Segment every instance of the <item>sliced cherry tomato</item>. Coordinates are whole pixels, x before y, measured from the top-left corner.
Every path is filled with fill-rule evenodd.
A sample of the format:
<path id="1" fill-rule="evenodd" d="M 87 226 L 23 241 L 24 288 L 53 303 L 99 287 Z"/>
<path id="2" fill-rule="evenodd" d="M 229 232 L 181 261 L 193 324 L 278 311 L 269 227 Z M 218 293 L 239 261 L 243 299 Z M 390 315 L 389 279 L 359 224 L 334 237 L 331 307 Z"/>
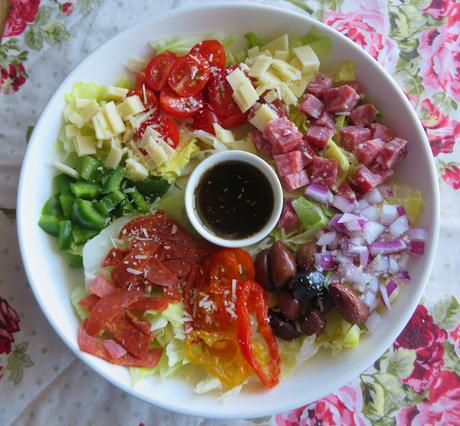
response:
<path id="1" fill-rule="evenodd" d="M 245 281 L 238 284 L 236 292 L 237 332 L 238 342 L 242 353 L 247 362 L 251 366 L 265 386 L 271 388 L 279 383 L 280 367 L 280 357 L 276 341 L 269 323 L 267 298 L 262 287 L 254 281 Z M 251 322 L 251 313 L 255 313 L 258 327 L 257 332 L 261 335 L 265 342 L 265 349 L 261 355 L 260 350 L 261 344 L 255 337 Z"/>
<path id="2" fill-rule="evenodd" d="M 150 89 L 156 91 L 161 91 L 165 86 L 169 76 L 171 70 L 177 59 L 176 55 L 170 52 L 166 52 L 152 58 L 146 68 L 145 73 L 146 75 L 145 80 Z"/>
<path id="3" fill-rule="evenodd" d="M 206 106 L 195 115 L 193 120 L 192 127 L 195 130 L 202 130 L 215 135 L 215 131 L 213 125 L 215 123 L 220 124 L 220 120 L 216 113 L 208 106 Z"/>
<path id="4" fill-rule="evenodd" d="M 221 68 L 224 68 L 226 63 L 226 54 L 224 46 L 217 40 L 204 40 L 193 47 L 190 51 L 191 54 L 198 53 L 202 55 L 206 60 L 210 66 Z"/>
<path id="5" fill-rule="evenodd" d="M 180 140 L 180 134 L 179 129 L 177 125 L 171 118 L 164 116 L 155 116 L 151 117 L 142 123 L 134 135 L 135 139 L 139 140 L 142 138 L 147 127 L 154 124 L 156 130 L 160 133 L 166 142 L 173 148 L 174 148 L 179 144 Z"/>
<path id="6" fill-rule="evenodd" d="M 187 97 L 195 95 L 202 91 L 208 82 L 210 75 L 209 65 L 204 57 L 200 53 L 189 54 L 179 58 L 172 68 L 168 80 L 169 86 L 180 96 Z"/>
<path id="7" fill-rule="evenodd" d="M 227 129 L 231 129 L 242 125 L 247 122 L 249 113 L 249 111 L 248 111 L 244 113 L 241 112 L 237 114 L 226 117 L 225 117 L 221 120 L 222 124 L 222 128 L 223 127 Z"/>
<path id="8" fill-rule="evenodd" d="M 142 85 L 137 87 L 129 91 L 127 95 L 132 96 L 136 95 L 140 98 L 146 109 L 158 108 L 158 99 L 155 93 L 151 90 L 147 88 L 145 84 Z"/>
<path id="9" fill-rule="evenodd" d="M 136 75 L 136 86 L 141 87 L 142 87 L 142 85 L 146 84 L 146 69 L 142 70 Z"/>
<path id="10" fill-rule="evenodd" d="M 173 116 L 180 117 L 189 117 L 193 116 L 199 112 L 204 106 L 204 102 L 203 95 L 199 93 L 193 96 L 183 97 L 177 96 L 170 88 L 165 88 L 160 95 L 160 105 L 164 112 Z"/>
<path id="11" fill-rule="evenodd" d="M 232 97 L 233 91 L 226 78 L 237 66 L 232 66 L 226 68 L 219 72 L 213 72 L 208 85 L 207 88 L 208 97 L 210 105 L 215 112 L 220 116 L 226 117 L 241 114 L 241 110 L 233 99 Z"/>

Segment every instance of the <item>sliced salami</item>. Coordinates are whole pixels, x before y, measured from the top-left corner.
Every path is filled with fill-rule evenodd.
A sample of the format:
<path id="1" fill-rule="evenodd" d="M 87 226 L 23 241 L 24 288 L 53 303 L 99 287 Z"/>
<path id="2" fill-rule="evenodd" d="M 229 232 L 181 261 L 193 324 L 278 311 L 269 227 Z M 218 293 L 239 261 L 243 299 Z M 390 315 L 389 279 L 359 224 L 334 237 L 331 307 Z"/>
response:
<path id="1" fill-rule="evenodd" d="M 144 275 L 147 280 L 151 283 L 163 287 L 170 287 L 179 285 L 180 281 L 176 277 L 176 276 L 169 271 L 162 262 L 154 258 L 150 258 L 147 264 L 144 269 Z"/>
<path id="2" fill-rule="evenodd" d="M 282 212 L 279 220 L 277 225 L 279 228 L 283 228 L 288 231 L 289 230 L 293 228 L 297 225 L 299 219 L 290 201 L 291 200 L 289 200 L 284 203 Z"/>
<path id="3" fill-rule="evenodd" d="M 390 170 L 394 168 L 397 163 L 406 155 L 406 149 L 407 141 L 401 138 L 393 138 L 390 142 L 386 143 L 379 153 L 377 157 L 376 162 L 381 169 L 386 170 Z"/>
<path id="4" fill-rule="evenodd" d="M 126 255 L 127 255 L 128 251 L 119 249 L 114 247 L 109 252 L 104 260 L 102 261 L 101 266 L 103 267 L 112 266 L 116 265 L 121 262 Z"/>

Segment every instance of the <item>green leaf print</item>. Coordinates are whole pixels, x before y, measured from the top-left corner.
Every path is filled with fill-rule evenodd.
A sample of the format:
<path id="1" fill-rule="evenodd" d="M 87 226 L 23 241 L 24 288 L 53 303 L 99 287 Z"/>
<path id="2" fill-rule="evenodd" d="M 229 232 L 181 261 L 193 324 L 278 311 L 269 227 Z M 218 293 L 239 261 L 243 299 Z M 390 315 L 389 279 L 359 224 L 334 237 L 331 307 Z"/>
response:
<path id="1" fill-rule="evenodd" d="M 458 358 L 457 354 L 456 354 L 454 346 L 448 342 L 445 342 L 444 347 L 445 350 L 444 355 L 444 369 L 453 371 L 458 375 L 460 376 L 460 358 Z"/>
<path id="2" fill-rule="evenodd" d="M 66 40 L 70 37 L 70 33 L 68 32 L 63 24 L 52 21 L 46 24 L 43 28 L 43 34 L 46 41 L 49 45 L 55 45 L 61 43 Z"/>
<path id="3" fill-rule="evenodd" d="M 15 347 L 8 357 L 6 367 L 6 369 L 9 373 L 8 380 L 13 382 L 14 385 L 18 385 L 23 379 L 24 369 L 32 367 L 33 363 L 28 354 L 27 355 L 28 342 L 23 342 L 15 346 Z"/>
<path id="4" fill-rule="evenodd" d="M 9 219 L 11 220 L 15 220 L 16 218 L 16 210 L 17 209 L 0 207 L 0 211 Z"/>
<path id="5" fill-rule="evenodd" d="M 86 16 L 90 13 L 92 9 L 100 0 L 78 0 L 76 4 L 79 11 L 80 15 L 85 16 Z"/>
<path id="6" fill-rule="evenodd" d="M 34 50 L 38 50 L 42 49 L 44 40 L 43 33 L 42 29 L 38 27 L 34 26 L 29 26 L 26 31 L 25 35 L 24 40 L 26 44 L 29 48 Z"/>
<path id="7" fill-rule="evenodd" d="M 433 317 L 434 322 L 440 327 L 448 331 L 452 330 L 460 321 L 460 304 L 457 298 L 453 295 L 448 298 L 445 298 L 435 304 L 431 312 Z"/>
<path id="8" fill-rule="evenodd" d="M 51 17 L 53 12 L 53 8 L 49 6 L 41 5 L 35 19 L 34 24 L 38 26 L 39 25 L 43 25 L 47 23 Z"/>
<path id="9" fill-rule="evenodd" d="M 414 351 L 408 349 L 404 349 L 400 348 L 392 353 L 389 357 L 384 357 L 381 361 L 380 366 L 381 370 L 393 375 L 401 379 L 408 377 L 413 371 L 416 355 Z"/>

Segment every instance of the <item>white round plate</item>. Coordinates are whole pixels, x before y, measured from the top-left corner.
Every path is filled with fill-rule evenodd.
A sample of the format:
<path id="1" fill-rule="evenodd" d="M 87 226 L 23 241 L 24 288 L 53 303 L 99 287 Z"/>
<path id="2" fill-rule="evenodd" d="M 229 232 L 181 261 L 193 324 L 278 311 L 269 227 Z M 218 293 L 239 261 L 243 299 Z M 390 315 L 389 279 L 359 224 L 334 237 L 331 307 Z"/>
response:
<path id="1" fill-rule="evenodd" d="M 64 81 L 49 102 L 42 114 L 31 137 L 23 164 L 18 194 L 17 221 L 21 253 L 32 290 L 41 308 L 55 330 L 72 351 L 85 363 L 116 386 L 133 395 L 158 406 L 183 413 L 211 418 L 246 418 L 259 417 L 294 408 L 316 400 L 335 390 L 370 366 L 393 342 L 410 318 L 423 293 L 433 261 L 438 237 L 439 211 L 439 196 L 434 164 L 424 131 L 404 94 L 386 72 L 366 53 L 342 35 L 305 15 L 273 7 L 241 4 L 221 4 L 175 10 L 164 15 L 154 17 L 117 35 L 86 58 Z M 148 57 L 151 52 L 147 42 L 169 36 L 210 33 L 232 35 L 239 38 L 249 30 L 265 36 L 276 36 L 288 31 L 293 37 L 307 33 L 312 26 L 318 27 L 333 40 L 333 51 L 322 65 L 330 68 L 345 60 L 354 60 L 357 65 L 357 78 L 370 98 L 384 114 L 384 122 L 409 142 L 407 158 L 397 166 L 396 180 L 422 191 L 426 203 L 422 224 L 429 232 L 425 255 L 412 261 L 410 268 L 412 280 L 394 304 L 375 333 L 363 339 L 358 348 L 344 351 L 336 356 L 321 352 L 299 369 L 289 379 L 270 391 L 257 387 L 247 387 L 240 394 L 223 404 L 219 403 L 214 395 L 197 395 L 190 384 L 174 379 L 162 381 L 150 377 L 133 388 L 130 383 L 128 369 L 116 366 L 79 351 L 77 343 L 78 319 L 71 306 L 69 295 L 72 289 L 83 282 L 83 271 L 70 269 L 60 254 L 55 240 L 43 232 L 37 224 L 42 206 L 51 193 L 54 169 L 47 166 L 52 158 L 64 107 L 64 94 L 70 90 L 73 83 L 81 81 L 94 81 L 102 84 L 115 83 L 126 71 L 123 65 L 130 56 Z"/>

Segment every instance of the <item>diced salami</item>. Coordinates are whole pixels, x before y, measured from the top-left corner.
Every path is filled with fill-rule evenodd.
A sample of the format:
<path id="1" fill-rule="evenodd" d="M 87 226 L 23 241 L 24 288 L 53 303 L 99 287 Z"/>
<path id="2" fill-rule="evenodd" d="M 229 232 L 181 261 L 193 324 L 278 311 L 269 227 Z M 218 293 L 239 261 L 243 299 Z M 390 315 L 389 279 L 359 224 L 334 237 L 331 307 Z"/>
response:
<path id="1" fill-rule="evenodd" d="M 112 359 L 116 360 L 122 357 L 127 354 L 127 350 L 113 339 L 106 339 L 108 340 L 103 340 L 103 345 L 105 349 L 109 355 Z"/>
<path id="2" fill-rule="evenodd" d="M 270 105 L 275 111 L 278 115 L 280 117 L 284 117 L 288 115 L 289 113 L 289 106 L 287 105 L 279 99 L 275 99 Z"/>
<path id="3" fill-rule="evenodd" d="M 391 140 L 395 137 L 395 135 L 393 131 L 387 127 L 379 123 L 373 123 L 369 125 L 369 127 L 371 131 L 371 137 L 375 139 L 376 138 L 378 138 L 385 142 L 389 142 Z"/>
<path id="4" fill-rule="evenodd" d="M 406 154 L 406 149 L 407 141 L 403 139 L 399 138 L 394 138 L 383 147 L 376 158 L 376 162 L 381 169 L 386 170 L 392 170 L 399 160 L 403 158 Z"/>
<path id="5" fill-rule="evenodd" d="M 358 144 L 367 140 L 371 139 L 371 132 L 368 128 L 355 126 L 345 126 L 340 131 L 340 143 L 342 147 L 351 152 L 353 152 Z"/>
<path id="6" fill-rule="evenodd" d="M 366 126 L 370 124 L 375 120 L 377 116 L 377 112 L 375 107 L 371 104 L 362 105 L 355 107 L 350 114 L 349 118 L 352 123 L 357 126 Z"/>
<path id="7" fill-rule="evenodd" d="M 323 100 L 325 104 L 327 111 L 332 113 L 347 112 L 352 111 L 359 101 L 360 97 L 358 93 L 350 86 L 345 84 L 341 86 L 328 89 L 324 91 L 323 96 Z"/>
<path id="8" fill-rule="evenodd" d="M 324 111 L 319 118 L 313 121 L 313 125 L 318 126 L 326 127 L 331 129 L 335 131 L 335 125 L 334 120 L 332 114 L 331 114 L 326 111 Z"/>
<path id="9" fill-rule="evenodd" d="M 144 269 L 144 273 L 147 280 L 153 284 L 165 287 L 177 286 L 180 282 L 173 273 L 166 268 L 162 262 L 154 258 L 150 258 L 148 263 Z"/>
<path id="10" fill-rule="evenodd" d="M 332 159 L 324 158 L 316 156 L 313 160 L 312 164 L 309 169 L 310 181 L 319 185 L 322 185 L 330 188 L 336 183 L 338 172 L 338 164 L 336 160 Z"/>
<path id="11" fill-rule="evenodd" d="M 380 183 L 378 184 L 381 184 L 385 182 L 393 176 L 393 171 L 389 169 L 390 170 L 383 170 L 378 168 L 378 166 L 371 167 L 371 169 L 372 172 L 380 177 Z"/>
<path id="12" fill-rule="evenodd" d="M 298 222 L 298 217 L 293 207 L 292 206 L 291 200 L 289 200 L 284 203 L 282 212 L 277 226 L 280 228 L 283 228 L 288 231 L 296 226 Z"/>
<path id="13" fill-rule="evenodd" d="M 299 148 L 302 137 L 302 133 L 297 128 L 293 122 L 286 117 L 279 117 L 267 123 L 263 135 L 268 139 L 272 146 L 274 154 L 281 154 L 295 150 Z"/>
<path id="14" fill-rule="evenodd" d="M 99 302 L 100 299 L 101 298 L 94 294 L 92 294 L 85 297 L 78 302 L 79 305 L 88 312 L 91 312 L 95 305 Z"/>
<path id="15" fill-rule="evenodd" d="M 103 275 L 100 274 L 89 283 L 88 290 L 92 293 L 100 297 L 103 297 L 108 294 L 115 290 L 115 287 L 109 282 L 105 279 Z"/>
<path id="16" fill-rule="evenodd" d="M 119 249 L 115 247 L 110 250 L 105 259 L 101 262 L 101 266 L 103 267 L 112 266 L 116 265 L 121 262 L 128 252 L 129 251 Z"/>
<path id="17" fill-rule="evenodd" d="M 342 196 L 351 201 L 356 201 L 356 194 L 347 182 L 344 182 L 339 188 L 337 192 L 337 194 Z"/>
<path id="18" fill-rule="evenodd" d="M 170 301 L 167 297 L 161 296 L 153 296 L 149 297 L 145 296 L 136 301 L 129 306 L 129 311 L 138 311 L 143 312 L 147 310 L 164 311 L 169 305 Z"/>
<path id="19" fill-rule="evenodd" d="M 95 336 L 99 333 L 112 321 L 132 304 L 143 297 L 143 292 L 139 291 L 130 291 L 117 289 L 100 299 L 91 311 L 90 315 L 86 321 L 86 330 L 91 336 Z"/>
<path id="20" fill-rule="evenodd" d="M 306 170 L 301 170 L 301 171 L 291 174 L 287 175 L 282 178 L 284 185 L 285 189 L 289 192 L 293 191 L 306 185 L 309 183 L 309 179 Z"/>
<path id="21" fill-rule="evenodd" d="M 314 95 L 319 98 L 321 98 L 324 91 L 332 87 L 332 79 L 331 77 L 324 74 L 319 73 L 309 84 L 306 91 Z"/>
<path id="22" fill-rule="evenodd" d="M 272 146 L 271 144 L 263 135 L 258 129 L 252 129 L 249 133 L 252 141 L 258 150 L 265 154 L 265 155 L 270 156 L 272 155 Z"/>
<path id="23" fill-rule="evenodd" d="M 289 174 L 298 172 L 304 168 L 304 162 L 302 152 L 298 150 L 296 151 L 292 151 L 285 154 L 281 154 L 274 156 L 276 163 L 277 169 L 280 176 L 285 176 Z"/>
<path id="24" fill-rule="evenodd" d="M 315 149 L 311 146 L 309 142 L 306 141 L 305 136 L 301 143 L 300 150 L 303 156 L 304 167 L 305 166 L 306 167 L 311 164 L 311 163 L 316 155 L 316 153 Z"/>
<path id="25" fill-rule="evenodd" d="M 362 165 L 356 171 L 351 180 L 353 186 L 356 191 L 361 194 L 366 194 L 382 182 L 381 176 L 369 170 L 366 166 Z"/>
<path id="26" fill-rule="evenodd" d="M 334 135 L 335 131 L 332 129 L 325 127 L 318 126 L 314 125 L 309 127 L 306 134 L 305 138 L 307 142 L 308 142 L 315 147 L 319 149 L 323 149 L 327 144 L 330 138 Z"/>
<path id="27" fill-rule="evenodd" d="M 324 106 L 323 102 L 313 95 L 308 92 L 303 98 L 300 103 L 298 107 L 300 111 L 306 114 L 310 117 L 317 119 L 320 117 L 324 110 Z"/>
<path id="28" fill-rule="evenodd" d="M 362 85 L 358 82 L 356 81 L 350 81 L 346 83 L 351 87 L 360 95 L 364 93 L 364 89 Z"/>
<path id="29" fill-rule="evenodd" d="M 372 139 L 367 141 L 359 143 L 355 149 L 354 152 L 358 161 L 362 164 L 369 166 L 385 146 L 385 143 L 379 139 Z"/>

